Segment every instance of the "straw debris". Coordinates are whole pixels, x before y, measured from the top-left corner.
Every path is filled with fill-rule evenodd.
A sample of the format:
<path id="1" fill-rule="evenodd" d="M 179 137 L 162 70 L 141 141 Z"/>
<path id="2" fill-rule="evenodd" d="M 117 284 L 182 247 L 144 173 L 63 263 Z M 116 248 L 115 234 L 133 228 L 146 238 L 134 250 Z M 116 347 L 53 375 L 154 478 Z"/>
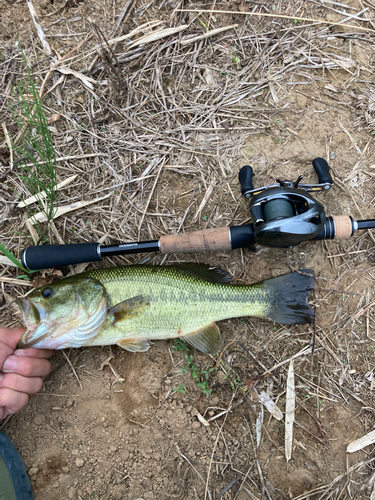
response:
<path id="1" fill-rule="evenodd" d="M 34 193 L 17 174 L 21 162 L 31 170 L 35 166 L 27 155 L 19 156 L 12 143 L 26 137 L 24 125 L 16 123 L 9 110 L 18 103 L 12 88 L 28 79 L 21 45 L 45 116 L 56 162 L 54 217 L 50 226 L 38 215 L 50 244 L 98 242 L 103 245 L 154 240 L 163 235 L 251 223 L 248 201 L 241 197 L 238 174 L 241 165 L 253 165 L 255 187 L 283 179 L 317 181 L 310 161 L 323 156 L 330 164 L 334 184 L 330 192 L 313 194 L 329 215 L 351 215 L 354 220 L 374 219 L 374 53 L 375 9 L 373 1 L 352 2 L 327 0 L 258 2 L 213 0 L 191 3 L 169 0 L 46 3 L 31 1 L 5 4 L 0 54 L 0 205 L 1 244 L 19 258 L 22 250 L 40 239 L 28 212 L 37 197 L 44 204 L 46 188 Z M 311 304 L 316 312 L 316 325 L 282 326 L 257 318 L 240 318 L 221 322 L 222 342 L 218 357 L 193 353 L 198 372 L 207 374 L 207 399 L 186 368 L 186 359 L 173 342 L 155 342 L 148 353 L 133 355 L 108 348 L 90 348 L 54 354 L 52 374 L 24 411 L 3 423 L 28 464 L 38 463 L 39 473 L 33 476 L 33 487 L 38 498 L 160 498 L 241 500 L 318 498 L 322 500 L 364 499 L 374 495 L 373 436 L 375 408 L 374 341 L 375 259 L 373 231 L 366 229 L 343 241 L 306 242 L 292 249 L 263 248 L 191 255 L 154 253 L 122 256 L 60 270 L 65 276 L 97 266 L 199 262 L 230 271 L 238 284 L 255 282 L 298 269 L 313 268 L 317 277 Z M 28 276 L 3 257 L 0 261 L 1 326 L 20 326 L 20 317 L 7 305 L 33 288 Z M 83 467 L 67 467 L 74 455 L 85 460 Z M 35 138 L 32 126 L 26 132 Z M 47 160 L 38 156 L 39 166 Z"/>

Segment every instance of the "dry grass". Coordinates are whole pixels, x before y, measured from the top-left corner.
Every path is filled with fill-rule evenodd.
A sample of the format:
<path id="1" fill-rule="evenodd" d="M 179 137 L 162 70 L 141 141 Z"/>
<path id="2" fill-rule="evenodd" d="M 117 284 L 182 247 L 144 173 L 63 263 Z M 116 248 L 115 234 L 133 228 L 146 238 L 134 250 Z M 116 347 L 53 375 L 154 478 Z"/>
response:
<path id="1" fill-rule="evenodd" d="M 309 119 L 307 109 L 298 105 L 298 99 L 317 105 L 316 112 L 339 113 L 340 129 L 348 141 L 340 164 L 333 163 L 337 192 L 326 199 L 330 213 L 350 213 L 357 218 L 373 217 L 375 171 L 370 158 L 373 138 L 354 129 L 353 124 L 374 128 L 373 70 L 374 38 L 362 28 L 374 28 L 375 4 L 365 0 L 355 7 L 329 1 L 235 2 L 218 1 L 189 4 L 164 0 L 143 3 L 126 1 L 116 24 L 117 9 L 101 18 L 79 3 L 64 23 L 58 20 L 60 11 L 39 17 L 51 48 L 59 47 L 53 59 L 44 53 L 34 28 L 18 32 L 37 86 L 43 86 L 43 100 L 48 119 L 58 112 L 62 117 L 50 126 L 57 159 L 58 183 L 75 174 L 74 182 L 58 191 L 59 207 L 82 201 L 101 200 L 57 219 L 49 231 L 50 243 L 99 242 L 103 244 L 155 239 L 164 234 L 244 223 L 248 218 L 246 203 L 240 197 L 237 176 L 240 165 L 256 160 L 259 182 L 276 177 L 276 169 L 291 177 L 287 158 L 272 160 L 272 153 L 258 148 L 258 137 L 275 138 L 275 148 L 301 138 L 300 131 Z M 340 245 L 331 243 L 319 245 L 319 259 L 308 262 L 319 266 L 314 303 L 318 318 L 315 330 L 275 327 L 260 321 L 231 322 L 227 341 L 235 339 L 222 353 L 214 381 L 221 387 L 222 408 L 209 410 L 217 433 L 208 467 L 197 469 L 181 449 L 179 453 L 195 480 L 204 484 L 204 498 L 266 498 L 285 498 L 285 491 L 271 484 L 269 460 L 260 450 L 277 440 L 278 427 L 258 399 L 259 393 L 266 392 L 279 408 L 284 409 L 287 371 L 290 360 L 294 360 L 297 401 L 295 425 L 300 431 L 291 454 L 306 453 L 304 439 L 328 448 L 331 444 L 320 413 L 323 402 L 333 408 L 349 407 L 363 419 L 359 435 L 367 433 L 374 423 L 373 373 L 375 261 L 373 236 L 366 232 Z M 26 225 L 27 212 L 15 205 L 30 195 L 17 177 L 17 157 L 11 172 L 5 131 L 13 136 L 18 132 L 7 109 L 13 98 L 10 86 L 25 75 L 21 54 L 12 38 L 2 43 L 0 121 L 5 124 L 0 146 L 0 190 L 2 243 L 17 254 L 31 242 Z M 138 262 L 171 263 L 182 260 L 201 260 L 227 267 L 236 277 L 254 280 L 290 266 L 304 265 L 305 254 L 315 251 L 312 244 L 282 255 L 272 251 L 255 256 L 246 252 L 205 256 L 149 255 L 108 258 L 107 265 Z M 371 448 L 344 470 L 332 470 L 333 478 L 294 498 L 301 500 L 313 494 L 320 499 L 364 498 L 373 491 Z M 243 443 L 228 448 L 224 437 L 230 413 L 237 414 L 252 465 L 237 457 Z M 13 268 L 1 265 L 0 280 L 6 298 L 23 292 Z M 304 18 L 344 21 L 353 28 L 299 21 Z M 228 451 L 226 462 L 217 466 L 214 452 L 219 442 Z M 3 323 L 16 324 L 19 318 L 6 308 L 2 312 Z M 180 11 L 189 9 L 238 10 L 238 14 Z M 223 468 L 233 472 L 226 486 L 213 477 L 223 477 Z M 284 18 L 242 16 L 251 13 L 282 14 Z M 331 139 L 325 138 L 326 156 L 330 159 Z M 174 378 L 180 382 L 181 373 L 177 359 Z M 181 491 L 185 493 L 189 474 L 181 480 Z M 253 435 L 255 428 L 261 436 L 256 444 Z M 301 168 L 311 159 L 307 153 Z M 270 454 L 280 451 L 276 443 Z M 215 30 L 234 25 L 229 30 Z"/>

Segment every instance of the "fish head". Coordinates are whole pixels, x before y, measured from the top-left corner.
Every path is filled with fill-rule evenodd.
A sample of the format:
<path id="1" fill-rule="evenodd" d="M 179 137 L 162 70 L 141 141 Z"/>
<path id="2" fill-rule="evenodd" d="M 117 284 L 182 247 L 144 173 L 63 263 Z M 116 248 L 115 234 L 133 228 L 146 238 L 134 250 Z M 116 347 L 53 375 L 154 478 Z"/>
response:
<path id="1" fill-rule="evenodd" d="M 63 279 L 52 284 L 35 289 L 27 297 L 16 300 L 21 310 L 26 329 L 17 347 L 34 347 L 52 349 L 62 349 L 68 347 L 79 347 L 87 342 L 98 333 L 107 315 L 108 303 L 106 290 L 100 282 L 94 279 L 80 276 Z"/>

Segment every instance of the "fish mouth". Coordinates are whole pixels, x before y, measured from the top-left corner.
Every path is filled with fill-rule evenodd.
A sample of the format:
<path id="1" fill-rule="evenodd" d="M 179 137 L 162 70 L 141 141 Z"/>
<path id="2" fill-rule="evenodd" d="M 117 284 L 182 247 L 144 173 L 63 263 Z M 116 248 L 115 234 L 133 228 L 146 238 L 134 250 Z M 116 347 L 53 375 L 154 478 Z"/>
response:
<path id="1" fill-rule="evenodd" d="M 47 331 L 47 326 L 45 322 L 48 316 L 48 312 L 44 306 L 35 302 L 29 298 L 19 298 L 16 302 L 21 311 L 24 323 L 27 329 L 18 343 L 18 347 L 30 347 L 34 345 L 46 335 Z"/>

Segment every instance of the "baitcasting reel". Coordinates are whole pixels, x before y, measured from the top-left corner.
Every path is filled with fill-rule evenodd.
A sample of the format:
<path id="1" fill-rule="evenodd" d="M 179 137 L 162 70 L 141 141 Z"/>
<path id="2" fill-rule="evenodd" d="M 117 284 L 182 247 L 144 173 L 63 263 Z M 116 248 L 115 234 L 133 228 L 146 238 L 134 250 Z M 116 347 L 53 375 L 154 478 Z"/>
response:
<path id="1" fill-rule="evenodd" d="M 326 222 L 326 217 L 323 206 L 308 194 L 309 191 L 329 190 L 333 182 L 329 172 L 328 162 L 321 158 L 316 158 L 312 163 L 318 176 L 319 184 L 300 184 L 303 176 L 299 176 L 295 182 L 287 180 L 282 181 L 276 177 L 277 183 L 254 189 L 252 181 L 253 171 L 252 166 L 245 166 L 241 168 L 239 175 L 242 193 L 246 198 L 250 198 L 250 212 L 255 224 L 254 231 L 254 236 L 257 243 L 268 246 L 285 248 L 297 245 L 303 241 L 314 238 L 322 231 Z"/>
<path id="2" fill-rule="evenodd" d="M 254 249 L 255 243 L 267 246 L 284 248 L 295 246 L 306 240 L 339 239 L 350 238 L 356 230 L 375 228 L 375 219 L 355 221 L 349 215 L 327 217 L 322 206 L 307 193 L 329 189 L 333 182 L 329 172 L 328 162 L 321 158 L 316 158 L 312 163 L 318 176 L 319 184 L 302 184 L 302 175 L 295 182 L 276 179 L 277 183 L 254 189 L 252 182 L 253 170 L 251 166 L 243 166 L 238 174 L 243 196 L 250 199 L 250 213 L 255 222 L 246 225 L 214 228 L 188 233 L 162 235 L 159 240 L 140 242 L 131 242 L 104 246 L 97 243 L 83 243 L 79 244 L 31 246 L 23 250 L 21 258 L 23 266 L 30 270 L 36 270 L 89 262 L 99 261 L 106 256 L 153 252 L 159 251 L 164 254 L 177 253 L 191 253 L 209 251 L 223 251 L 241 248 Z"/>

